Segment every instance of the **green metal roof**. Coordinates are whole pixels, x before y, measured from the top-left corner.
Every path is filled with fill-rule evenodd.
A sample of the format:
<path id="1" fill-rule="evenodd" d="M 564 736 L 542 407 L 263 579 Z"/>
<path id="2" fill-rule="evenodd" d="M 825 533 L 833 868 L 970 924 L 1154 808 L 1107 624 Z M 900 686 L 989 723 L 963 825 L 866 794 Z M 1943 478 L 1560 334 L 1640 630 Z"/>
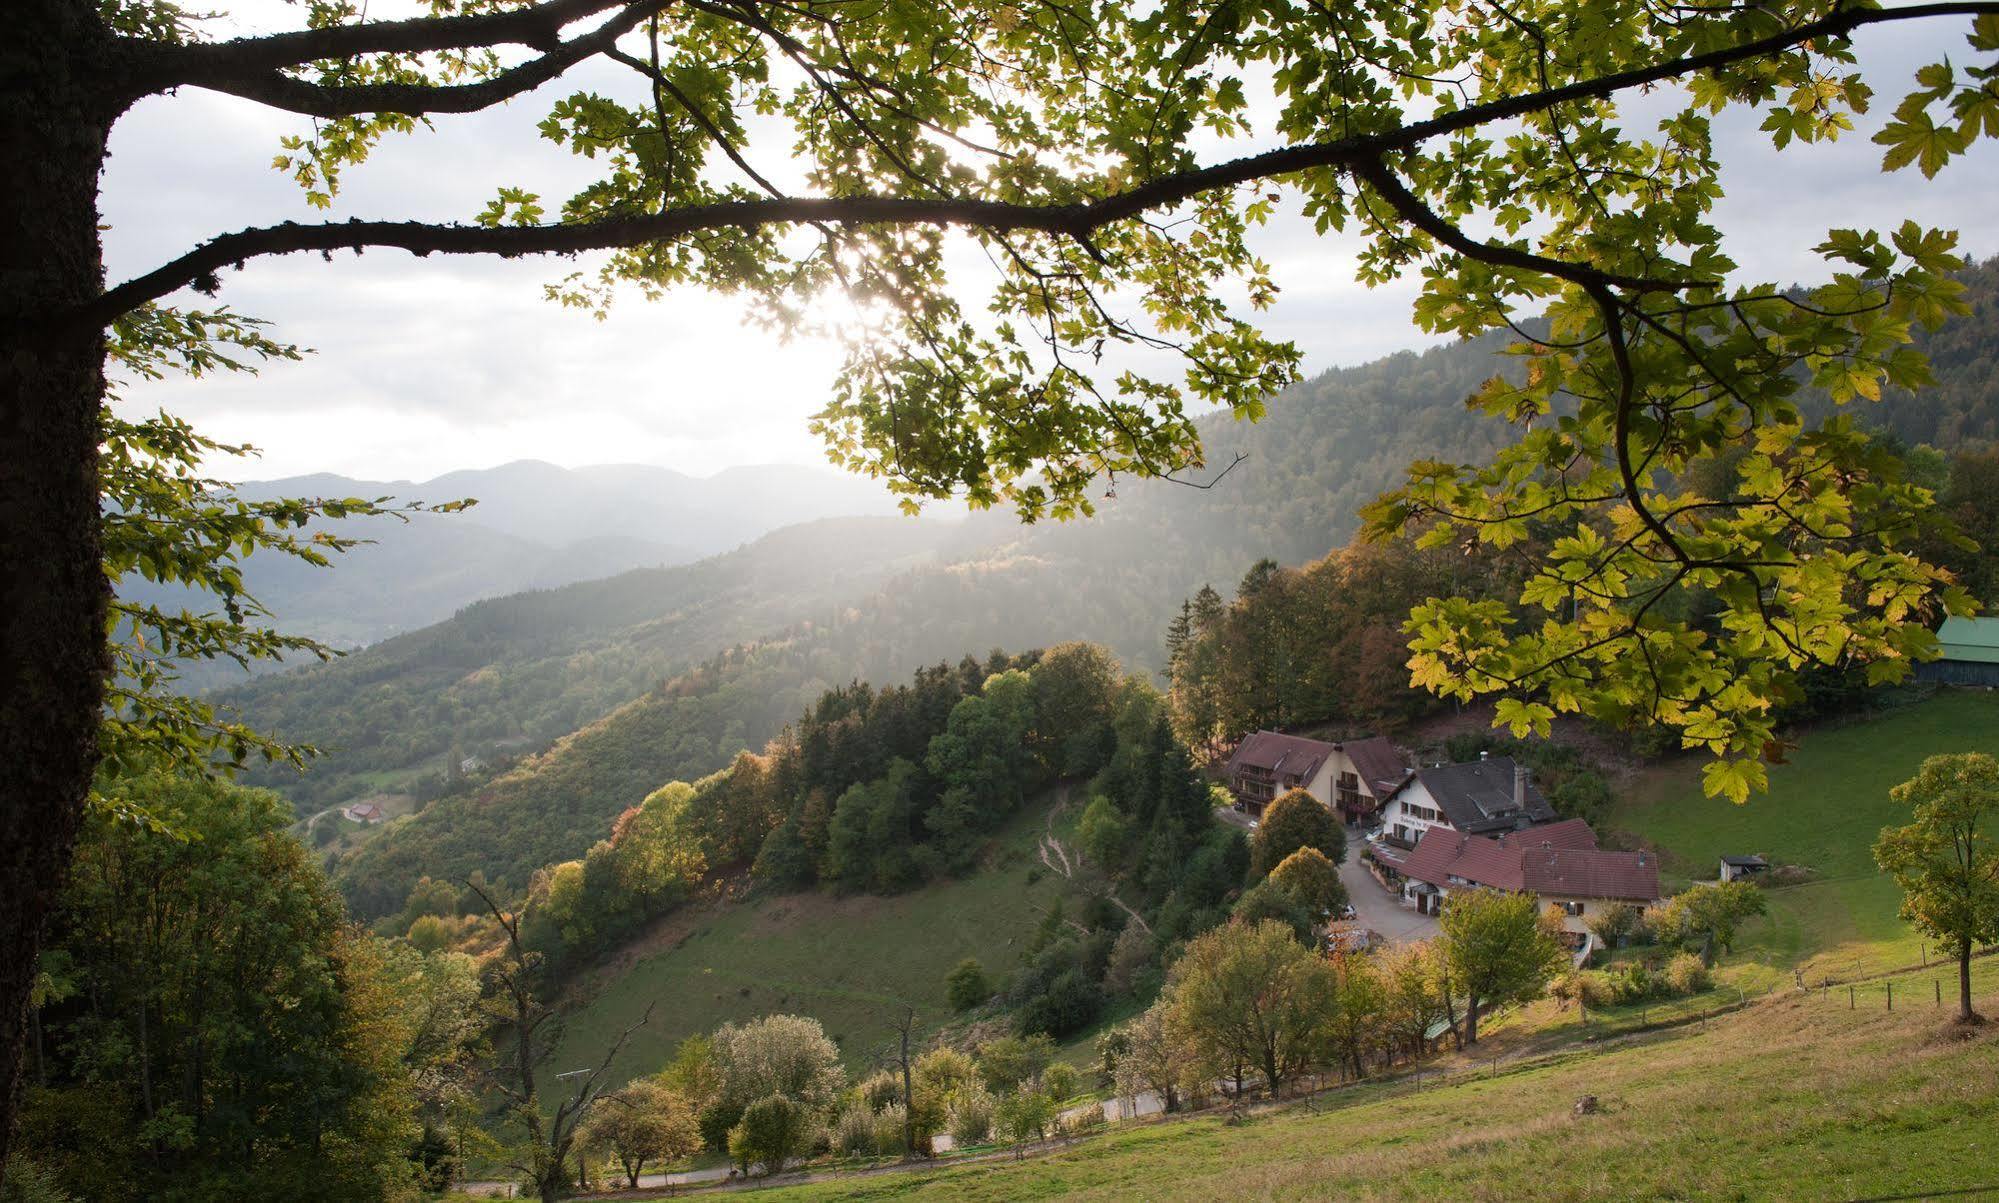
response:
<path id="1" fill-rule="evenodd" d="M 1966 618 L 1953 616 L 1946 619 L 1937 634 L 1942 645 L 1942 659 L 1947 661 L 1999 663 L 1999 617 Z"/>

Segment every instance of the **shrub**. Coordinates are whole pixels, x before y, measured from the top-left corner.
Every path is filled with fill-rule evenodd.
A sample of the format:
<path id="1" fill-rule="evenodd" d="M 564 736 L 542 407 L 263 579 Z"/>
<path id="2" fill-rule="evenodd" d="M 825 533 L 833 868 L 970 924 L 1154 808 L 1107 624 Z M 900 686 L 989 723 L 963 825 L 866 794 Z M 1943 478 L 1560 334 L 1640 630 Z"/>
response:
<path id="1" fill-rule="evenodd" d="M 741 1120 L 729 1133 L 728 1148 L 731 1159 L 746 1176 L 754 1165 L 761 1165 L 768 1176 L 778 1173 L 793 1159 L 808 1148 L 813 1136 L 812 1114 L 809 1108 L 784 1096 L 772 1094 L 751 1104 L 745 1110 Z"/>
<path id="2" fill-rule="evenodd" d="M 1110 994 L 1120 996 L 1136 993 L 1156 962 L 1156 952 L 1152 935 L 1136 923 L 1128 923 L 1121 931 L 1112 947 L 1104 978 L 1104 988 Z"/>
<path id="3" fill-rule="evenodd" d="M 1629 942 L 1636 942 L 1635 937 L 1643 927 L 1642 910 L 1629 902 L 1611 902 L 1589 918 L 1586 923 L 1589 931 L 1607 948 L 1615 949 Z"/>
<path id="4" fill-rule="evenodd" d="M 1038 1091 L 1026 1090 L 1000 1098 L 995 1108 L 995 1122 L 1000 1136 L 1013 1143 L 1024 1143 L 1031 1140 L 1045 1139 L 1055 1116 L 1055 1109 L 1047 1096 Z"/>
<path id="5" fill-rule="evenodd" d="M 1698 955 L 1691 953 L 1680 953 L 1672 958 L 1665 968 L 1663 977 L 1674 994 L 1687 995 L 1703 992 L 1712 987 L 1712 976 L 1707 966 Z"/>
<path id="6" fill-rule="evenodd" d="M 1053 1037 L 1064 1037 L 1081 1030 L 1095 1020 L 1103 1005 L 1103 992 L 1078 970 L 1072 969 L 1063 972 L 1047 985 L 1045 991 L 1028 1000 L 1017 1016 L 1016 1026 L 1023 1035 L 1046 1034 Z"/>
<path id="7" fill-rule="evenodd" d="M 1003 1037 L 980 1045 L 977 1058 L 979 1073 L 988 1092 L 996 1096 L 1007 1094 L 1023 1083 L 1036 1080 L 1052 1060 L 1054 1047 L 1052 1040 L 1044 1034 L 1025 1037 Z"/>
<path id="8" fill-rule="evenodd" d="M 1105 1128 L 1108 1122 L 1102 1106 L 1094 1106 L 1081 1109 L 1073 1114 L 1061 1118 L 1056 1126 L 1061 1135 L 1074 1137 Z"/>
<path id="9" fill-rule="evenodd" d="M 962 1088 L 953 1095 L 948 1129 L 956 1145 L 961 1148 L 986 1142 L 992 1136 L 994 1117 L 994 1099 L 981 1085 L 974 1083 Z"/>
<path id="10" fill-rule="evenodd" d="M 901 1156 L 909 1151 L 905 1139 L 905 1122 L 907 1118 L 907 1109 L 902 1103 L 896 1102 L 885 1107 L 873 1116 L 874 1132 L 874 1143 L 878 1151 L 884 1155 Z"/>
<path id="11" fill-rule="evenodd" d="M 1058 1104 L 1066 1101 L 1075 1095 L 1078 1082 L 1078 1072 L 1068 1063 L 1058 1061 L 1049 1065 L 1042 1075 L 1042 1088 L 1052 1101 Z"/>
<path id="12" fill-rule="evenodd" d="M 833 1146 L 842 1154 L 848 1156 L 872 1156 L 876 1151 L 874 1114 L 865 1104 L 857 1102 L 848 1106 L 837 1117 L 833 1130 Z"/>
<path id="13" fill-rule="evenodd" d="M 871 1113 L 878 1113 L 886 1107 L 902 1100 L 902 1083 L 898 1074 L 884 1070 L 871 1075 L 856 1088 L 860 1099 Z"/>
<path id="14" fill-rule="evenodd" d="M 964 1011 L 984 1003 L 993 993 L 991 984 L 979 962 L 972 958 L 966 958 L 957 964 L 948 974 L 946 980 L 948 1001 L 954 1011 Z"/>

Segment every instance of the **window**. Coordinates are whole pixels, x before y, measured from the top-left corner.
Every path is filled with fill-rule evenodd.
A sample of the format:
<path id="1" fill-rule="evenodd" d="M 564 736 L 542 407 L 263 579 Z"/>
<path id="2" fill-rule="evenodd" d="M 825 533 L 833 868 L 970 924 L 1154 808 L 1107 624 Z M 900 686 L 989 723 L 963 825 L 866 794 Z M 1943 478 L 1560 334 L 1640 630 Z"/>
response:
<path id="1" fill-rule="evenodd" d="M 1562 903 L 1565 914 L 1569 916 L 1582 916 L 1585 912 L 1586 903 L 1579 901 L 1570 901 Z"/>

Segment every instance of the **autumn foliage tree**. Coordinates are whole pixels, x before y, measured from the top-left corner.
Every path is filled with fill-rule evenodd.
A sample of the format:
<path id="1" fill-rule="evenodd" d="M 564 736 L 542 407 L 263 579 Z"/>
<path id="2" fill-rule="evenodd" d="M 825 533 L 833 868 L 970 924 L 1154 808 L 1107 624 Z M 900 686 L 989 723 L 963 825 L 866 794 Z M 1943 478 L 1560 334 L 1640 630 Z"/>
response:
<path id="1" fill-rule="evenodd" d="M 1887 681 L 1936 648 L 1923 620 L 1965 602 L 1905 541 L 1931 501 L 1845 414 L 1807 425 L 1792 396 L 1809 379 L 1843 402 L 1926 380 L 1910 334 L 1958 309 L 1953 236 L 1917 226 L 1811 235 L 1832 279 L 1803 293 L 1740 279 L 1711 213 L 1722 189 L 1711 118 L 1732 105 L 1760 109 L 1775 147 L 1836 138 L 1874 90 L 1856 65 L 1855 31 L 1897 21 L 1969 24 L 1969 51 L 1924 68 L 1880 134 L 1884 168 L 1935 175 L 1998 124 L 1999 3 L 1970 0 L 1871 10 L 1834 0 L 1666 9 L 1645 1 L 1223 6 L 764 3 L 760 0 L 433 0 L 406 17 L 339 0 L 308 0 L 295 29 L 237 37 L 171 0 L 16 0 L 0 56 L 0 141 L 14 170 L 0 212 L 0 849 L 0 1134 L 10 1130 L 32 967 L 96 768 L 111 666 L 103 453 L 106 350 L 135 322 L 159 345 L 195 357 L 243 326 L 212 298 L 233 266 L 266 257 L 351 251 L 597 257 L 550 285 L 563 303 L 600 307 L 621 285 L 737 292 L 757 319 L 793 327 L 829 292 L 847 301 L 848 353 L 814 426 L 836 463 L 878 476 L 912 504 L 952 495 L 1035 518 L 1086 515 L 1103 480 L 1132 474 L 1208 482 L 1192 415 L 1211 404 L 1253 419 L 1302 358 L 1251 322 L 1275 290 L 1248 234 L 1284 204 L 1324 229 L 1359 233 L 1363 281 L 1421 274 L 1417 321 L 1437 334 L 1481 334 L 1544 312 L 1549 328 L 1513 348 L 1525 370 L 1495 378 L 1478 404 L 1524 429 L 1494 466 L 1425 463 L 1373 514 L 1374 528 L 1513 547 L 1530 521 L 1562 533 L 1518 597 L 1426 600 L 1411 616 L 1417 684 L 1456 697 L 1503 694 L 1516 727 L 1541 727 L 1558 710 L 1661 723 L 1718 755 L 1707 785 L 1738 798 L 1760 783 L 1771 701 L 1809 664 L 1855 662 Z M 299 119 L 275 161 L 322 208 L 382 139 L 546 89 L 542 135 L 601 169 L 566 199 L 511 182 L 462 224 L 390 220 L 286 222 L 225 233 L 107 287 L 97 196 L 113 125 L 142 99 L 199 88 Z M 1702 462 L 1746 448 L 1728 488 L 1706 497 L 1684 487 Z M 1626 130 L 1617 100 L 1645 88 L 1664 103 L 1655 127 Z M 231 742 L 197 725 L 174 753 L 191 765 Z M 585 63 L 625 74 L 626 88 L 557 83 Z M 1701 626 L 1666 603 L 1698 589 L 1719 603 Z M 982 264 L 983 304 L 964 300 L 961 260 Z"/>
<path id="2" fill-rule="evenodd" d="M 1345 859 L 1345 834 L 1331 811 L 1315 797 L 1301 789 L 1294 789 L 1280 796 L 1265 810 L 1252 841 L 1252 877 L 1267 876 L 1289 856 L 1303 848 L 1315 849 L 1334 865 Z"/>

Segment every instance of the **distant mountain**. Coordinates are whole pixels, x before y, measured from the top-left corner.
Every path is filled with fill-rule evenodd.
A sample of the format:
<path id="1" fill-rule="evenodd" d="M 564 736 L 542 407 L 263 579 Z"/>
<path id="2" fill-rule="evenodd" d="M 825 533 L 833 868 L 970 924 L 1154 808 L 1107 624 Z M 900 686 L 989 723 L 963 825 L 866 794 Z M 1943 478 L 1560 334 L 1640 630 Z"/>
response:
<path id="1" fill-rule="evenodd" d="M 347 649 L 431 625 L 478 600 L 610 576 L 637 568 L 682 564 L 735 548 L 780 527 L 827 517 L 894 514 L 894 503 L 877 483 L 799 464 L 736 467 L 702 479 L 656 466 L 618 465 L 568 469 L 532 460 L 494 468 L 453 472 L 428 481 L 371 481 L 325 473 L 241 484 L 237 492 L 252 501 L 301 496 L 392 498 L 433 503 L 471 498 L 478 504 L 461 513 L 335 522 L 329 528 L 370 541 L 341 557 L 330 572 L 281 557 L 260 556 L 245 567 L 248 589 L 273 612 L 280 626 Z M 181 591 L 134 582 L 127 593 L 137 599 L 177 606 L 210 604 Z M 193 687 L 208 690 L 241 678 L 234 666 L 197 666 L 188 677 Z"/>
<path id="2" fill-rule="evenodd" d="M 300 495 L 383 496 L 433 503 L 472 497 L 479 503 L 453 520 L 554 548 L 590 538 L 620 538 L 677 550 L 684 561 L 729 550 L 778 527 L 822 517 L 880 515 L 896 512 L 892 499 L 878 483 L 826 469 L 781 464 L 734 467 L 703 478 L 656 466 L 613 464 L 570 469 L 527 459 L 488 469 L 455 471 L 427 481 L 367 481 L 322 474 L 241 485 L 244 496 L 259 498 Z"/>

